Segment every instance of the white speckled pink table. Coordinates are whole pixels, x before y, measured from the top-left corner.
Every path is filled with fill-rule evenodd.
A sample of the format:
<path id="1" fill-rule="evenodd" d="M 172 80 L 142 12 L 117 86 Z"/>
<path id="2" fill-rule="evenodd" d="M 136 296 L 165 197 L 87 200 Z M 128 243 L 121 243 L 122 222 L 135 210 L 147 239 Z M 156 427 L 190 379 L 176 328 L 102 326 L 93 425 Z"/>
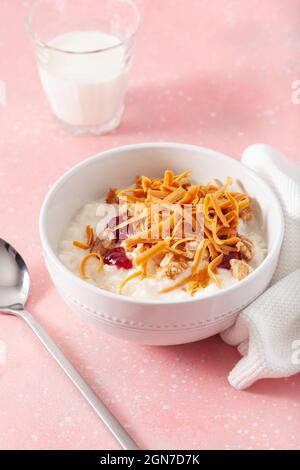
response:
<path id="1" fill-rule="evenodd" d="M 15 245 L 25 256 L 32 274 L 32 294 L 28 307 L 55 338 L 64 351 L 141 445 L 149 449 L 223 448 L 228 449 L 300 448 L 300 377 L 273 381 L 262 381 L 245 392 L 237 392 L 228 385 L 226 376 L 239 357 L 237 352 L 215 337 L 196 344 L 166 348 L 144 347 L 120 341 L 95 331 L 67 308 L 52 285 L 43 262 L 37 224 L 40 205 L 50 185 L 69 167 L 92 154 L 121 144 L 157 140 L 173 140 L 193 143 L 221 150 L 238 158 L 245 147 L 251 143 L 264 142 L 277 146 L 292 159 L 299 160 L 300 133 L 299 129 L 300 105 L 291 104 L 292 83 L 300 77 L 300 59 L 299 0 L 276 2 L 269 0 L 139 0 L 143 18 L 123 124 L 114 134 L 98 138 L 75 138 L 60 130 L 50 112 L 39 82 L 32 49 L 24 29 L 24 14 L 31 1 L 1 0 L 0 33 L 0 80 L 6 85 L 6 104 L 0 104 L 0 235 Z M 0 449 L 95 449 L 118 448 L 114 440 L 25 325 L 16 318 L 0 317 Z"/>

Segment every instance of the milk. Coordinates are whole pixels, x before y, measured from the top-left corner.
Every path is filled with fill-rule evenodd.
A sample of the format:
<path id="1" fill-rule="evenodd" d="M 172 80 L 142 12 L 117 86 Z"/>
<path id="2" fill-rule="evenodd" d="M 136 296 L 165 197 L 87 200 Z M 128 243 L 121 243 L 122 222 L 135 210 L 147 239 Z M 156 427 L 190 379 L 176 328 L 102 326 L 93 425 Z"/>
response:
<path id="1" fill-rule="evenodd" d="M 39 71 L 43 87 L 55 114 L 60 120 L 71 126 L 93 126 L 105 131 L 116 127 L 121 117 L 124 106 L 124 97 L 127 86 L 129 66 L 125 58 L 126 50 L 117 37 L 103 32 L 86 30 L 82 31 L 69 32 L 55 37 L 47 44 L 53 48 L 46 48 L 39 57 Z M 100 52 L 91 52 L 109 48 Z"/>

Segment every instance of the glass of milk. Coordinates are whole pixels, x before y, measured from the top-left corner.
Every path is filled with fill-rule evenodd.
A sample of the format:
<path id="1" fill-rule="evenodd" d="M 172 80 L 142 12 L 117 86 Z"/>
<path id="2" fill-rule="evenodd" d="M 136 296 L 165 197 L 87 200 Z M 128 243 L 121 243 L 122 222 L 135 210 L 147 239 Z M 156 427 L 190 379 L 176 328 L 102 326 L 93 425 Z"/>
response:
<path id="1" fill-rule="evenodd" d="M 132 59 L 133 49 L 136 34 L 139 27 L 140 17 L 135 4 L 130 0 L 38 0 L 32 6 L 27 19 L 27 26 L 35 48 L 42 85 L 54 113 L 64 128 L 76 135 L 92 134 L 101 135 L 118 127 L 124 111 L 124 101 Z"/>

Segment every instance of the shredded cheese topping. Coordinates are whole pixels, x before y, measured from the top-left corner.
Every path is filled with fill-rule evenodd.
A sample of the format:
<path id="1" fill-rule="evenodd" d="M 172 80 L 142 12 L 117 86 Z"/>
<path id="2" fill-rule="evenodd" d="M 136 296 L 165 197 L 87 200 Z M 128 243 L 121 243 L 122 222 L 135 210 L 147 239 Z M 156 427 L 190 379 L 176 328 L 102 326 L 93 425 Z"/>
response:
<path id="1" fill-rule="evenodd" d="M 210 181 L 207 185 L 201 184 L 192 184 L 190 178 L 191 170 L 175 175 L 173 171 L 168 169 L 161 178 L 151 178 L 147 176 L 137 177 L 134 186 L 123 189 L 115 194 L 121 210 L 124 204 L 129 216 L 112 230 L 116 231 L 130 226 L 132 230 L 124 242 L 125 249 L 128 253 L 136 250 L 137 254 L 134 260 L 135 266 L 138 270 L 126 278 L 122 283 L 119 290 L 120 293 L 130 280 L 139 277 L 153 277 L 150 267 L 154 264 L 157 268 L 157 275 L 162 258 L 168 253 L 172 253 L 173 268 L 176 269 L 176 263 L 187 264 L 191 269 L 191 274 L 183 277 L 165 289 L 161 290 L 161 293 L 169 292 L 180 287 L 188 290 L 193 294 L 198 290 L 206 287 L 211 280 L 220 287 L 220 282 L 216 276 L 219 265 L 222 261 L 224 256 L 240 250 L 237 245 L 240 241 L 237 229 L 240 214 L 245 209 L 250 208 L 251 201 L 247 194 L 237 192 L 230 189 L 233 184 L 232 178 L 228 177 L 225 184 L 216 179 Z M 89 225 L 86 229 L 87 243 L 74 241 L 74 245 L 83 249 L 91 249 L 94 242 L 93 231 Z M 85 264 L 89 257 L 97 257 L 100 262 L 100 271 L 103 266 L 102 257 L 96 253 L 91 253 L 82 260 L 81 267 L 81 274 L 85 278 Z M 153 212 L 153 206 L 158 208 Z"/>
<path id="2" fill-rule="evenodd" d="M 103 259 L 101 255 L 97 253 L 90 253 L 83 258 L 80 265 L 80 273 L 82 278 L 84 279 L 88 279 L 88 277 L 86 274 L 85 269 L 87 261 L 91 258 L 96 258 L 100 261 L 99 262 L 98 272 L 101 272 L 103 268 L 104 264 L 104 263 Z"/>
<path id="3" fill-rule="evenodd" d="M 73 241 L 73 245 L 79 248 L 86 250 L 91 248 L 94 242 L 94 232 L 91 226 L 88 225 L 86 228 L 86 232 L 87 238 L 88 239 L 86 243 L 85 242 L 77 241 Z"/>

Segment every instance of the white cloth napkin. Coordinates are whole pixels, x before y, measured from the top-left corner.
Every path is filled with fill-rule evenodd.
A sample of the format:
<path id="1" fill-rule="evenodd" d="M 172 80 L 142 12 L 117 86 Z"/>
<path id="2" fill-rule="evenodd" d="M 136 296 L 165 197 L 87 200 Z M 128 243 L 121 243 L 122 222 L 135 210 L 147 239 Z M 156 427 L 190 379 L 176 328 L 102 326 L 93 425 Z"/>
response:
<path id="1" fill-rule="evenodd" d="M 237 389 L 245 389 L 259 379 L 286 377 L 300 372 L 300 166 L 295 165 L 284 157 L 280 152 L 267 145 L 257 144 L 246 149 L 242 157 L 242 163 L 255 171 L 269 184 L 281 202 L 285 218 L 285 234 L 278 266 L 269 288 L 257 299 L 240 313 L 236 322 L 233 326 L 221 334 L 223 340 L 229 344 L 237 346 L 239 351 L 243 357 L 230 373 L 228 379 L 231 385 Z"/>

